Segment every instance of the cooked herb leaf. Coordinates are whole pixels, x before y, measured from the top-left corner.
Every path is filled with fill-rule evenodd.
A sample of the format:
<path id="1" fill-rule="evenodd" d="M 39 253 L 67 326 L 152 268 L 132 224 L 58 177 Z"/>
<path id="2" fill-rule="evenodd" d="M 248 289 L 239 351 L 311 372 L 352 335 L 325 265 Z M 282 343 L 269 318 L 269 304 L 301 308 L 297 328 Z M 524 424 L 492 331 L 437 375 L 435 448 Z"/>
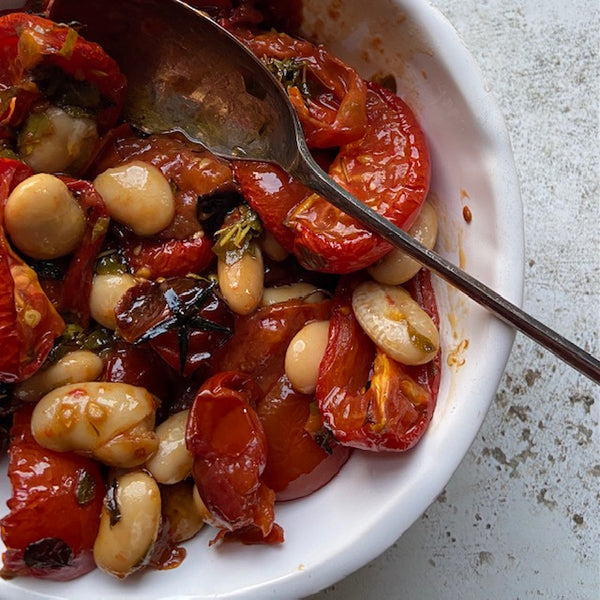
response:
<path id="1" fill-rule="evenodd" d="M 73 558 L 73 552 L 71 547 L 62 539 L 53 537 L 47 537 L 31 543 L 25 549 L 23 557 L 25 564 L 29 567 L 48 569 L 59 569 L 70 565 Z"/>
<path id="2" fill-rule="evenodd" d="M 84 505 L 93 500 L 96 494 L 96 483 L 92 475 L 86 469 L 82 469 L 78 474 L 78 478 L 75 491 L 77 503 L 80 505 Z"/>
<path id="3" fill-rule="evenodd" d="M 240 259 L 242 255 L 248 251 L 252 240 L 261 235 L 263 230 L 261 221 L 257 213 L 246 204 L 241 204 L 228 214 L 225 219 L 223 225 L 215 234 L 215 242 L 213 248 L 215 254 L 229 264 L 236 262 Z"/>

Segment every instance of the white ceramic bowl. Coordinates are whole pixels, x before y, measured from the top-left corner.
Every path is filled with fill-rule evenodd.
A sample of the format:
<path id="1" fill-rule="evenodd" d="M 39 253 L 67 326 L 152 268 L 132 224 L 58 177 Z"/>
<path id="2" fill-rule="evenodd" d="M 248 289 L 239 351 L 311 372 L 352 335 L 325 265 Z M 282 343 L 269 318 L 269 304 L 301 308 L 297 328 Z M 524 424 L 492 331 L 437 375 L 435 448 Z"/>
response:
<path id="1" fill-rule="evenodd" d="M 370 455 L 356 452 L 334 481 L 306 499 L 278 505 L 275 519 L 285 530 L 286 542 L 280 547 L 229 545 L 207 548 L 213 531 L 207 531 L 186 545 L 188 554 L 181 567 L 170 571 L 148 571 L 119 582 L 97 570 L 75 581 L 63 584 L 24 578 L 0 582 L 1 599 L 65 598 L 90 600 L 247 598 L 297 598 L 309 595 L 343 578 L 383 552 L 423 513 L 448 482 L 475 437 L 499 383 L 513 341 L 512 332 L 480 308 L 438 280 L 436 287 L 440 306 L 443 358 L 443 372 L 438 405 L 431 425 L 418 446 L 403 455 Z M 380 72 L 396 74 L 399 94 L 414 108 L 429 138 L 433 163 L 432 189 L 441 219 L 439 251 L 512 301 L 520 304 L 523 278 L 522 209 L 509 141 L 501 116 L 472 58 L 446 19 L 424 0 L 372 0 L 368 2 L 304 0 L 305 34 L 315 36 L 368 77 Z M 1 514 L 9 494 L 8 479 L 3 475 L 0 497 Z M 467 224 L 462 216 L 465 204 L 472 212 L 472 221 Z"/>

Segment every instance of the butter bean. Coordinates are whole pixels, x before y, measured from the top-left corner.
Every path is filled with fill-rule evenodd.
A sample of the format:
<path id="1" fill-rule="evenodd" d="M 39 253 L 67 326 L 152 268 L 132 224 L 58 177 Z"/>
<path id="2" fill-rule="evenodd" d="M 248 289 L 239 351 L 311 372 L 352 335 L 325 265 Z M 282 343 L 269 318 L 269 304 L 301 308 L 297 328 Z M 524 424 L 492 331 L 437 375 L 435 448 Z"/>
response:
<path id="1" fill-rule="evenodd" d="M 146 566 L 157 538 L 161 519 L 161 494 L 158 486 L 151 476 L 139 470 L 121 474 L 112 481 L 106 497 L 101 515 L 99 529 L 93 548 L 94 559 L 98 567 L 104 571 L 121 579 Z"/>
<path id="2" fill-rule="evenodd" d="M 191 474 L 193 459 L 191 454 L 187 449 L 185 435 L 189 410 L 184 410 L 170 416 L 156 428 L 155 432 L 158 438 L 158 451 L 146 462 L 146 467 L 158 483 L 165 484 L 173 484 L 183 480 Z"/>
<path id="3" fill-rule="evenodd" d="M 285 357 L 285 372 L 293 387 L 300 393 L 311 394 L 315 392 L 320 364 L 328 341 L 329 321 L 316 321 L 306 324 L 292 339 L 287 349 Z"/>
<path id="4" fill-rule="evenodd" d="M 6 202 L 4 218 L 6 230 L 13 244 L 22 252 L 32 258 L 41 260 L 58 258 L 69 254 L 79 246 L 83 238 L 86 223 L 83 211 L 63 181 L 50 174 L 40 173 L 31 176 L 20 183 L 13 189 Z"/>
<path id="5" fill-rule="evenodd" d="M 121 298 L 127 290 L 133 287 L 138 283 L 138 279 L 127 273 L 119 274 L 99 274 L 94 276 L 91 289 L 89 301 L 90 311 L 92 318 L 105 327 L 109 329 L 115 330 L 117 326 L 115 312 L 115 308 Z"/>
<path id="6" fill-rule="evenodd" d="M 389 286 L 370 281 L 366 281 L 358 285 L 353 292 L 352 305 L 356 318 L 365 332 L 390 358 L 407 365 L 419 365 L 429 362 L 436 355 L 439 348 L 439 336 L 437 328 L 432 320 L 406 290 L 399 286 Z"/>
<path id="7" fill-rule="evenodd" d="M 128 468 L 142 465 L 158 449 L 158 439 L 154 431 L 155 413 L 157 401 L 146 389 L 123 383 L 105 382 L 85 382 L 62 386 L 46 394 L 35 406 L 32 417 L 31 427 L 34 438 L 42 446 L 59 452 L 72 451 L 91 456 L 107 465 Z"/>
<path id="8" fill-rule="evenodd" d="M 95 121 L 87 117 L 74 117 L 56 106 L 52 106 L 41 113 L 33 113 L 26 122 L 19 136 L 18 143 L 18 151 L 23 161 L 29 165 L 34 172 L 41 173 L 54 173 L 75 171 L 83 166 L 89 158 L 98 140 L 98 136 Z"/>
<path id="9" fill-rule="evenodd" d="M 217 273 L 221 295 L 231 310 L 238 314 L 244 315 L 252 313 L 259 305 L 262 297 L 264 284 L 264 267 L 262 254 L 258 245 L 252 242 L 248 251 L 244 253 L 240 259 L 233 263 L 229 264 L 220 257 L 217 263 Z"/>
<path id="10" fill-rule="evenodd" d="M 420 270 L 421 265 L 400 249 L 394 248 L 376 264 L 369 267 L 368 272 L 375 281 L 389 285 L 396 285 L 404 283 L 413 277 Z M 437 214 L 431 203 L 425 202 L 417 219 L 408 232 L 413 237 L 427 248 L 432 249 L 435 245 L 437 237 L 438 225 Z"/>
<path id="11" fill-rule="evenodd" d="M 26 402 L 33 402 L 38 400 L 47 393 L 54 389 L 67 384 L 92 381 L 98 378 L 103 370 L 103 360 L 91 351 L 77 350 L 68 353 L 46 369 L 36 372 L 33 376 L 16 385 L 12 394 L 19 400 Z"/>
<path id="12" fill-rule="evenodd" d="M 167 520 L 169 529 L 169 535 L 174 543 L 179 543 L 192 538 L 203 528 L 204 521 L 195 504 L 194 499 L 193 492 L 195 485 L 192 479 L 188 479 L 171 485 L 161 485 L 162 509 L 163 517 Z"/>
<path id="13" fill-rule="evenodd" d="M 270 305 L 294 299 L 301 299 L 307 302 L 319 302 L 325 299 L 325 294 L 312 284 L 303 282 L 266 288 L 264 290 L 261 301 L 262 306 Z"/>
<path id="14" fill-rule="evenodd" d="M 104 201 L 111 218 L 127 226 L 140 236 L 148 236 L 156 234 L 167 227 L 174 218 L 175 210 L 175 200 L 170 184 L 159 169 L 150 163 L 135 160 L 123 165 L 108 169 L 96 177 L 94 184 Z"/>

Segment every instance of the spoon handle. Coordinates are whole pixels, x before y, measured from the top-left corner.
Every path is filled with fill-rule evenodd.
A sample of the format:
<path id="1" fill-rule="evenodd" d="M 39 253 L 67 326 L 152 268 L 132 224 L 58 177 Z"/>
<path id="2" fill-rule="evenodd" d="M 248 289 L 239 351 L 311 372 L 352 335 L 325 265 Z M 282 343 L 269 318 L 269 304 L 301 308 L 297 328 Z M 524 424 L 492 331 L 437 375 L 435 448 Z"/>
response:
<path id="1" fill-rule="evenodd" d="M 297 163 L 290 170 L 293 175 L 310 188 L 323 196 L 339 209 L 357 219 L 370 229 L 404 251 L 411 257 L 497 316 L 501 320 L 527 336 L 596 383 L 600 384 L 600 361 L 582 349 L 519 308 L 482 283 L 454 265 L 435 252 L 427 248 L 339 186 L 318 166 L 300 140 Z"/>

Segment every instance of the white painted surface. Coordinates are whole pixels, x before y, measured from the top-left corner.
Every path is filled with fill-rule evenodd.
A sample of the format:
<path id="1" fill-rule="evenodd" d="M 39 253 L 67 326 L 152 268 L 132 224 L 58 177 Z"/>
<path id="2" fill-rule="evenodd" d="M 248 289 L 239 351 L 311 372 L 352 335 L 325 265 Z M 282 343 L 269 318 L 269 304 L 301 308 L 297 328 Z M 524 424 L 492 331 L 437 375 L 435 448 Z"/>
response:
<path id="1" fill-rule="evenodd" d="M 519 334 L 496 399 L 473 446 L 443 493 L 427 512 L 382 556 L 344 580 L 314 596 L 310 600 L 418 599 L 435 600 L 557 599 L 590 600 L 600 598 L 600 449 L 598 421 L 600 389 Z M 525 217 L 526 259 L 524 308 L 595 355 L 600 356 L 600 152 L 599 120 L 600 68 L 600 2 L 592 0 L 437 0 L 432 2 L 449 18 L 478 62 L 507 121 L 520 178 Z"/>

